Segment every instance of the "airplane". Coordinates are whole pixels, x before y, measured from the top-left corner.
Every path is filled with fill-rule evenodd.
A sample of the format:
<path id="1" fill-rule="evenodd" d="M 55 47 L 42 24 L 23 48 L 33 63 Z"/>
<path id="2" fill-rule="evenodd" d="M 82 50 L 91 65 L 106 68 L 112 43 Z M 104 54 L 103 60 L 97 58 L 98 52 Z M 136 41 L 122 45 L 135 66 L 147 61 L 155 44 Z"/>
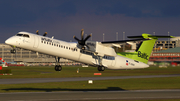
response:
<path id="1" fill-rule="evenodd" d="M 22 31 L 17 33 L 16 35 L 9 38 L 4 42 L 14 48 L 10 51 L 13 53 L 16 52 L 16 48 L 20 48 L 42 53 L 53 56 L 55 56 L 56 63 L 55 68 L 56 71 L 60 71 L 62 70 L 62 66 L 60 64 L 60 58 L 64 58 L 78 62 L 79 62 L 97 67 L 98 71 L 103 71 L 106 69 L 112 69 L 116 70 L 121 69 L 137 69 L 146 68 L 150 66 L 147 64 L 148 61 L 154 45 L 157 39 L 160 38 L 172 38 L 173 36 L 156 36 L 145 33 L 142 34 L 142 36 L 130 36 L 127 38 L 136 38 L 131 40 L 113 41 L 97 42 L 99 41 L 87 41 L 91 36 L 91 34 L 84 38 L 84 31 L 82 28 L 81 33 L 81 39 L 78 39 L 75 35 L 73 38 L 79 42 L 76 43 L 72 42 L 68 42 L 52 38 L 46 37 L 47 33 L 47 32 L 43 35 L 39 35 L 39 31 L 36 32 L 36 34 L 31 33 Z M 114 49 L 111 47 L 115 46 L 118 47 L 119 45 L 120 44 L 128 42 L 133 42 L 135 41 L 142 41 L 138 48 L 133 52 L 120 52 L 116 53 Z"/>

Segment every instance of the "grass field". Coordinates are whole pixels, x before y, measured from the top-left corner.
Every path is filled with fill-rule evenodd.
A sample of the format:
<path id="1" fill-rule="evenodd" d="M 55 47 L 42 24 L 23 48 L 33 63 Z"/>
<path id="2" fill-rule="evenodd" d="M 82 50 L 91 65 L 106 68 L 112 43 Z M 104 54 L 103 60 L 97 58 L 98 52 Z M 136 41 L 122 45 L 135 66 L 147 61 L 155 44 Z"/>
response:
<path id="1" fill-rule="evenodd" d="M 41 91 L 45 92 L 54 91 L 84 91 L 88 90 L 93 91 L 116 90 L 132 90 L 153 89 L 180 89 L 180 77 L 168 77 L 164 78 L 149 78 L 129 79 L 108 80 L 97 80 L 92 82 L 94 83 L 89 85 L 87 81 L 67 82 L 56 82 L 46 83 L 26 84 L 5 84 L 7 85 L 0 84 L 0 92 L 37 92 Z M 78 67 L 79 66 L 75 67 L 64 67 L 62 71 L 60 72 L 56 72 L 53 67 L 9 67 L 12 71 L 12 75 L 0 75 L 0 79 L 19 78 L 50 78 L 81 77 L 100 77 L 98 76 L 94 76 L 93 74 L 98 72 L 96 68 L 92 67 L 86 68 Z M 127 76 L 146 75 L 154 75 L 175 74 L 180 74 L 180 67 L 174 67 L 162 68 L 154 67 L 150 67 L 145 69 L 131 70 L 105 70 L 104 72 L 100 72 L 103 74 L 101 76 Z M 78 68 L 79 68 L 79 73 L 76 72 Z"/>
<path id="2" fill-rule="evenodd" d="M 180 77 L 169 77 L 165 78 L 158 78 L 134 79 L 127 79 L 109 80 L 99 80 L 93 81 L 93 84 L 88 84 L 88 81 L 84 81 L 68 82 L 59 82 L 41 83 L 23 84 L 1 84 L 0 87 L 0 92 L 37 92 L 42 91 L 44 92 L 59 91 L 98 91 L 117 90 L 140 90 L 159 89 L 180 89 Z"/>

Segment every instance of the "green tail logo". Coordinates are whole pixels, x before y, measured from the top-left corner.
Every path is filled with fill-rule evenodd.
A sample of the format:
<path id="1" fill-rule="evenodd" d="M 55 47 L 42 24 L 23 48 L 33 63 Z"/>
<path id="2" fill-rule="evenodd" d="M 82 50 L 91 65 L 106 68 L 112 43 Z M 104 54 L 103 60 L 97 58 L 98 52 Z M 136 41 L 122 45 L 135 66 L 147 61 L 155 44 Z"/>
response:
<path id="1" fill-rule="evenodd" d="M 134 60 L 142 62 L 147 64 L 152 51 L 155 43 L 158 38 L 171 38 L 174 36 L 154 36 L 149 34 L 143 33 L 142 36 L 142 38 L 149 39 L 151 40 L 146 40 L 142 42 L 138 48 L 137 48 L 135 52 L 125 52 L 117 53 L 117 55 L 123 56 Z M 132 37 L 135 38 L 137 37 Z M 139 36 L 138 37 L 139 39 Z"/>
<path id="2" fill-rule="evenodd" d="M 148 60 L 149 56 L 148 57 L 147 53 L 141 53 L 141 51 L 138 51 L 138 57 L 143 58 L 147 60 Z"/>

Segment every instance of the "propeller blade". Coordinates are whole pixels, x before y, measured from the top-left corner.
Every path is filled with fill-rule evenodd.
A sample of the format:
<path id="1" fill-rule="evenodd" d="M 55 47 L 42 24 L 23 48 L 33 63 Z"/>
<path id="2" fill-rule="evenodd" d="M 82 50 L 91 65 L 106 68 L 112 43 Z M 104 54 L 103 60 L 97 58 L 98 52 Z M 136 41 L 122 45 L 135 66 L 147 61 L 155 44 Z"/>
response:
<path id="1" fill-rule="evenodd" d="M 46 32 L 42 35 L 45 36 L 47 35 L 47 32 Z"/>
<path id="2" fill-rule="evenodd" d="M 72 37 L 79 42 L 80 40 L 75 36 Z"/>
<path id="3" fill-rule="evenodd" d="M 85 46 L 89 49 L 91 48 L 89 46 L 85 44 Z"/>
<path id="4" fill-rule="evenodd" d="M 72 37 L 77 41 L 78 41 L 78 45 L 79 44 L 81 49 L 85 49 L 84 45 L 85 46 L 89 49 L 89 45 L 88 47 L 85 43 L 92 35 L 91 34 L 89 35 L 84 39 L 84 29 L 82 29 L 81 32 L 81 40 L 80 40 L 75 36 Z"/>
<path id="5" fill-rule="evenodd" d="M 85 39 L 84 38 L 84 29 L 82 29 L 81 32 L 81 40 Z"/>
<path id="6" fill-rule="evenodd" d="M 84 40 L 85 41 L 87 41 L 92 35 L 91 34 L 87 36 Z"/>
<path id="7" fill-rule="evenodd" d="M 37 29 L 36 34 L 39 35 L 39 30 L 38 31 Z"/>

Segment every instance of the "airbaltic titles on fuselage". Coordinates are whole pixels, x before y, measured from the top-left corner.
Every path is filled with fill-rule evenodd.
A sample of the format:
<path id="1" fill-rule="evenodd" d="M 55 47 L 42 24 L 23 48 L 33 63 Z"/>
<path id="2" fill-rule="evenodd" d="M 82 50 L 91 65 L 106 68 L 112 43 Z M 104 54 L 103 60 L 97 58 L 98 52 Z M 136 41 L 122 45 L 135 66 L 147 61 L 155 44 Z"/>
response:
<path id="1" fill-rule="evenodd" d="M 45 43 L 44 44 L 53 46 L 61 48 L 70 50 L 74 51 L 78 51 L 77 48 L 68 46 L 67 45 L 63 45 L 62 42 L 60 45 L 60 41 L 54 40 L 49 38 L 41 37 L 41 43 Z"/>
<path id="2" fill-rule="evenodd" d="M 41 41 L 44 41 L 57 44 L 61 44 L 59 42 L 49 38 L 41 37 Z"/>

